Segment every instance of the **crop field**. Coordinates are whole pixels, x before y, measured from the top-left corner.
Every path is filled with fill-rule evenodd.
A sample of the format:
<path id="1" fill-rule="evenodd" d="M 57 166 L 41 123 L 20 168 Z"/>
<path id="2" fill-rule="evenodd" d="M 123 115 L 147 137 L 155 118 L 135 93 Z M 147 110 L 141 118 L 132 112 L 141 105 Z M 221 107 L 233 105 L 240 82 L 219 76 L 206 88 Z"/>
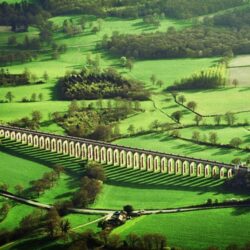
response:
<path id="1" fill-rule="evenodd" d="M 171 214 L 162 215 L 163 214 L 140 217 L 138 219 L 132 220 L 123 226 L 116 229 L 113 233 L 121 235 L 124 237 L 130 233 L 144 234 L 146 231 L 151 233 L 156 232 L 166 235 L 168 243 L 172 246 L 184 247 L 186 249 L 205 249 L 211 246 L 218 246 L 223 249 L 230 244 L 235 244 L 244 245 L 249 239 L 250 230 L 249 223 L 250 218 L 249 215 L 249 209 L 220 209 L 218 210 L 211 210 L 194 212 Z"/>
<path id="2" fill-rule="evenodd" d="M 230 62 L 229 67 L 229 75 L 231 83 L 234 79 L 238 80 L 239 84 L 239 86 L 249 87 L 250 85 L 249 75 L 250 73 L 250 56 L 248 55 L 244 55 L 242 56 L 238 56 L 236 57 Z"/>

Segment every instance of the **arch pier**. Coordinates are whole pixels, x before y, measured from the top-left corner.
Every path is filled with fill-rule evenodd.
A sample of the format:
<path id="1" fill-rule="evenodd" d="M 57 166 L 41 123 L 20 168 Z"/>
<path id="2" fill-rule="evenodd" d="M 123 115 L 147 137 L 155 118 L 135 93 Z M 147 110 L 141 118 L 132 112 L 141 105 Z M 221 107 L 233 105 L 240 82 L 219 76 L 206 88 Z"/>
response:
<path id="1" fill-rule="evenodd" d="M 247 171 L 247 169 L 243 168 L 240 169 L 232 164 L 228 164 L 215 161 L 206 160 L 189 157 L 181 156 L 173 154 L 163 153 L 135 148 L 122 146 L 104 142 L 80 138 L 68 136 L 63 136 L 14 127 L 0 125 L 0 138 L 4 138 L 34 147 L 76 158 L 91 160 L 104 164 L 113 165 L 118 167 L 131 168 L 140 171 L 146 171 L 155 173 L 170 174 L 186 176 L 193 176 L 207 178 L 232 178 L 235 172 L 240 170 Z"/>

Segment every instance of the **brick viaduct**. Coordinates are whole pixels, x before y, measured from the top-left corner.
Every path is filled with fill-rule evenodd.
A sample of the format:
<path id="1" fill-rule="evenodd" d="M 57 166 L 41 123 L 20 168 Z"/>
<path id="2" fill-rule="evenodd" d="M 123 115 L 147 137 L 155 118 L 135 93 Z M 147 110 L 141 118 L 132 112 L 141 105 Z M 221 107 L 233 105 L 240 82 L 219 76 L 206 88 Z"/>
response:
<path id="1" fill-rule="evenodd" d="M 105 164 L 136 169 L 141 170 L 179 175 L 203 177 L 231 178 L 235 172 L 239 170 L 239 167 L 229 164 L 213 161 L 165 153 L 117 145 L 104 142 L 80 138 L 68 136 L 63 136 L 8 126 L 0 125 L 0 137 L 6 138 L 38 148 L 61 154 L 67 155 L 78 158 L 91 160 Z"/>

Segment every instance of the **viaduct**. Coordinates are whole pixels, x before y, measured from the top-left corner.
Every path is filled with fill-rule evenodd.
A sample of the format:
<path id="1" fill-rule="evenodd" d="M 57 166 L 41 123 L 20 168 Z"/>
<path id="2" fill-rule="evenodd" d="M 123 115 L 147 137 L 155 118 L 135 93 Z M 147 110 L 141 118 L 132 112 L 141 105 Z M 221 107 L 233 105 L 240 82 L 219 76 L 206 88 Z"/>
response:
<path id="1" fill-rule="evenodd" d="M 240 167 L 230 164 L 223 163 L 215 161 L 206 160 L 183 156 L 135 148 L 122 146 L 104 142 L 80 138 L 68 136 L 63 136 L 14 127 L 8 126 L 0 125 L 0 137 L 5 138 L 45 150 L 82 159 L 86 159 L 110 165 L 154 172 L 156 173 L 181 175 L 186 176 L 193 176 L 210 178 L 231 178 L 237 170 L 239 172 Z"/>

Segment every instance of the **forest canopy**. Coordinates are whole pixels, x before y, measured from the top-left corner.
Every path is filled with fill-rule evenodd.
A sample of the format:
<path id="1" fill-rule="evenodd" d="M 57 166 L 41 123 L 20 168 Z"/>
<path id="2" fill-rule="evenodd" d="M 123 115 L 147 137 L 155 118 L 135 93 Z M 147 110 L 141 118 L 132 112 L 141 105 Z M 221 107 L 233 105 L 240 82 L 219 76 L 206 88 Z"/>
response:
<path id="1" fill-rule="evenodd" d="M 183 31 L 177 31 L 173 28 L 169 28 L 167 32 L 159 32 L 147 34 L 132 35 L 114 33 L 110 39 L 103 39 L 102 46 L 110 52 L 115 55 L 130 57 L 140 59 L 179 58 L 190 57 L 192 58 L 201 57 L 225 56 L 228 54 L 245 54 L 250 53 L 250 27 L 246 27 L 240 30 L 224 29 L 200 26 L 201 27 L 194 27 L 182 30 Z"/>
<path id="2" fill-rule="evenodd" d="M 132 79 L 128 79 L 122 76 L 114 69 L 110 68 L 100 71 L 93 69 L 84 68 L 80 73 L 73 72 L 62 77 L 59 81 L 59 90 L 61 94 L 61 99 L 72 100 L 77 100 L 86 99 L 88 100 L 102 98 L 113 98 L 115 97 L 126 98 L 134 100 L 147 100 L 149 97 L 149 92 L 144 89 L 142 83 L 138 81 Z"/>

